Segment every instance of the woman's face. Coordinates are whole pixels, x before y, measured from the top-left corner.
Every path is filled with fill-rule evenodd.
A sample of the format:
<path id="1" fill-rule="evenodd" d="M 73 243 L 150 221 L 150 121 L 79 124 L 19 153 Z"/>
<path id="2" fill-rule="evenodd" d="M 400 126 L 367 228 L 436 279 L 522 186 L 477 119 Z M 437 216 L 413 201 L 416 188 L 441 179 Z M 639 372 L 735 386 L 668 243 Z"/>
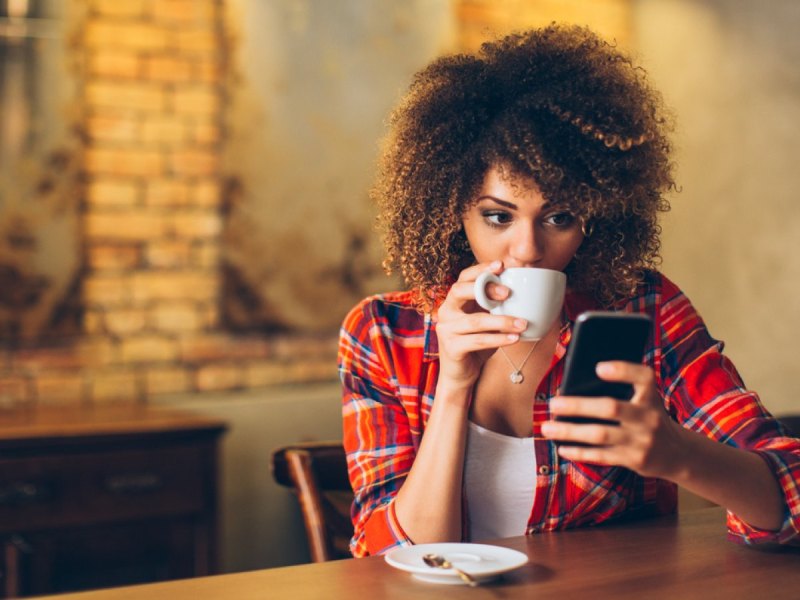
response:
<path id="1" fill-rule="evenodd" d="M 468 209 L 463 218 L 463 226 L 476 261 L 480 263 L 502 260 L 505 268 L 516 267 L 535 267 L 563 271 L 572 259 L 584 238 L 579 220 L 564 208 L 550 205 L 532 180 L 513 176 L 508 170 L 492 167 L 487 171 L 476 202 Z"/>

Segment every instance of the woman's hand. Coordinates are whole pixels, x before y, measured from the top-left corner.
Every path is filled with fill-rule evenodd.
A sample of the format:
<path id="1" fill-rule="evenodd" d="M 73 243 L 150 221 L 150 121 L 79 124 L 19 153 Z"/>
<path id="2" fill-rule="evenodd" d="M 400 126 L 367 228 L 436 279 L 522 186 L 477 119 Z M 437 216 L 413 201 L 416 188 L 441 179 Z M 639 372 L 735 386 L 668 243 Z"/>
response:
<path id="1" fill-rule="evenodd" d="M 635 393 L 629 402 L 607 397 L 556 397 L 551 402 L 551 414 L 555 417 L 575 416 L 615 421 L 619 424 L 578 424 L 560 421 L 551 421 L 543 424 L 542 432 L 545 437 L 564 442 L 572 441 L 591 445 L 581 446 L 562 444 L 558 447 L 559 456 L 574 461 L 627 467 L 643 476 L 659 477 L 674 480 L 687 457 L 683 456 L 687 446 L 681 439 L 686 431 L 668 417 L 656 387 L 654 373 L 650 367 L 626 362 L 614 361 L 597 364 L 597 375 L 604 380 L 631 383 Z"/>
<path id="2" fill-rule="evenodd" d="M 439 346 L 440 371 L 439 382 L 462 388 L 471 388 L 477 379 L 484 363 L 496 348 L 512 344 L 518 341 L 520 333 L 525 330 L 527 323 L 524 319 L 507 316 L 493 315 L 480 308 L 475 301 L 474 284 L 479 274 L 487 270 L 499 275 L 504 270 L 501 260 L 488 264 L 478 264 L 465 269 L 451 288 L 438 310 L 436 328 Z M 511 291 L 507 287 L 490 283 L 487 287 L 487 295 L 494 300 L 505 300 Z"/>

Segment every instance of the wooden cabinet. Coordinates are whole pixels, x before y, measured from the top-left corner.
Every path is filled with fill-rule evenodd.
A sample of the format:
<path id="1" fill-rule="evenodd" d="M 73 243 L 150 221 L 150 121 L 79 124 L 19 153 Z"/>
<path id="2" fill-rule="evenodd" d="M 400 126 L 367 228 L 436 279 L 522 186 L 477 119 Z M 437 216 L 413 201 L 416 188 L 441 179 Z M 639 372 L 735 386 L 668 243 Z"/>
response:
<path id="1" fill-rule="evenodd" d="M 87 408 L 60 408 L 0 413 L 0 598 L 72 591 L 214 574 L 217 557 L 217 480 L 218 444 L 226 425 L 218 420 L 175 411 L 134 406 Z"/>

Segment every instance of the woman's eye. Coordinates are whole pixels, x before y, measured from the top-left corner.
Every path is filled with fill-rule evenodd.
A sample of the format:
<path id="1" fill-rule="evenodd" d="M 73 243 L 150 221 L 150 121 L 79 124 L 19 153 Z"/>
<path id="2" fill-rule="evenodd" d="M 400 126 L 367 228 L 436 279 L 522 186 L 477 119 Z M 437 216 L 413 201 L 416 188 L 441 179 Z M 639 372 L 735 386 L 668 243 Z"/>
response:
<path id="1" fill-rule="evenodd" d="M 560 228 L 566 228 L 574 224 L 576 221 L 575 217 L 569 213 L 564 212 L 562 213 L 555 213 L 550 215 L 546 218 L 546 222 L 551 224 Z"/>
<path id="2" fill-rule="evenodd" d="M 500 226 L 509 223 L 511 220 L 511 216 L 509 213 L 501 211 L 487 211 L 482 214 L 482 216 L 487 223 L 493 226 Z"/>

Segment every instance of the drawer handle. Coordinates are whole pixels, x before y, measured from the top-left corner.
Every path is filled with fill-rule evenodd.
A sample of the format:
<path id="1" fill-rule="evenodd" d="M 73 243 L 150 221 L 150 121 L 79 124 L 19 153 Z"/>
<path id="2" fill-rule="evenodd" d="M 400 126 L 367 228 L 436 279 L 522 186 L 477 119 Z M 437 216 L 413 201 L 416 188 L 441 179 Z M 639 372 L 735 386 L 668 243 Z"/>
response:
<path id="1" fill-rule="evenodd" d="M 46 501 L 52 497 L 52 491 L 50 486 L 40 483 L 25 481 L 15 481 L 0 487 L 0 506 L 23 506 Z"/>
<path id="2" fill-rule="evenodd" d="M 104 486 L 107 491 L 117 494 L 135 494 L 152 492 L 163 488 L 163 481 L 161 477 L 154 473 L 131 473 L 109 476 L 104 481 Z"/>

